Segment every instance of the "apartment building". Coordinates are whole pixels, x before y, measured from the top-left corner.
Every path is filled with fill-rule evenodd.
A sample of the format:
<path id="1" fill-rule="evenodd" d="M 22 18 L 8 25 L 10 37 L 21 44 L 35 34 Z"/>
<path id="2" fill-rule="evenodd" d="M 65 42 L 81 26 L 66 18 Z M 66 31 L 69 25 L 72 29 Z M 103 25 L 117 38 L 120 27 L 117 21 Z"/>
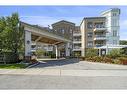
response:
<path id="1" fill-rule="evenodd" d="M 73 56 L 81 56 L 81 35 L 80 26 L 75 26 L 75 28 L 73 32 Z"/>
<path id="2" fill-rule="evenodd" d="M 106 26 L 105 26 L 107 29 L 108 33 L 106 35 L 107 39 L 106 37 L 107 41 L 106 44 L 109 45 L 119 45 L 119 37 L 120 39 L 119 33 L 120 27 L 119 23 L 120 17 L 120 9 L 116 8 L 113 8 L 106 11 L 103 11 L 101 14 L 102 17 L 106 17 L 106 22 L 105 20 Z"/>
<path id="3" fill-rule="evenodd" d="M 84 18 L 81 23 L 81 28 L 80 26 L 81 30 L 81 32 L 82 38 L 81 36 L 82 50 L 82 56 L 85 56 L 86 50 L 89 48 L 95 48 L 100 47 L 106 45 L 106 33 L 107 31 L 105 25 L 106 18 L 104 17 L 86 17 L 88 18 Z"/>
<path id="4" fill-rule="evenodd" d="M 70 39 L 71 41 L 69 45 L 71 53 L 70 55 L 77 56 L 85 56 L 86 54 L 86 50 L 90 48 L 94 48 L 100 50 L 99 52 L 102 54 L 107 54 L 109 50 L 106 48 L 109 46 L 113 47 L 110 50 L 115 47 L 117 46 L 118 48 L 119 44 L 119 37 L 120 39 L 119 32 L 120 28 L 119 24 L 120 14 L 120 9 L 116 8 L 111 8 L 111 9 L 101 12 L 100 16 L 96 17 L 87 17 L 83 18 L 82 22 L 81 22 L 80 26 L 76 26 L 75 23 L 63 20 L 52 24 L 52 32 L 64 37 Z M 65 48 L 67 47 L 63 44 L 60 49 L 60 56 L 64 56 L 66 51 Z M 54 47 L 52 46 L 50 45 L 50 47 Z M 47 48 L 48 50 L 48 45 Z"/>
<path id="5" fill-rule="evenodd" d="M 82 38 L 81 36 L 82 40 L 81 38 L 82 47 L 81 45 L 82 50 L 80 51 L 82 51 L 82 55 L 80 56 L 85 56 L 86 50 L 88 48 L 94 48 L 101 49 L 100 52 L 100 56 L 103 52 L 103 54 L 107 54 L 109 50 L 107 48 L 108 46 L 112 46 L 112 49 L 119 45 L 119 30 L 120 26 L 119 25 L 120 13 L 120 9 L 116 8 L 111 8 L 113 9 L 110 9 L 101 13 L 100 17 L 87 17 L 82 20 L 80 27 Z M 99 48 L 102 47 L 104 48 Z"/>

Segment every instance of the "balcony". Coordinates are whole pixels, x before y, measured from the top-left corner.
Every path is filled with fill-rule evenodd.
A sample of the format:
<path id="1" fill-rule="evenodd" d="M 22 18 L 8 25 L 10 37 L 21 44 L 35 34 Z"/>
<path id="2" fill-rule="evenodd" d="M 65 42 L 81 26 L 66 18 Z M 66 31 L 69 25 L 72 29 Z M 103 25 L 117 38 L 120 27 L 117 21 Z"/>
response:
<path id="1" fill-rule="evenodd" d="M 106 31 L 106 28 L 96 28 L 95 27 L 94 32 L 98 31 L 99 32 Z"/>
<path id="2" fill-rule="evenodd" d="M 73 43 L 81 43 L 81 39 L 73 39 Z"/>
<path id="3" fill-rule="evenodd" d="M 74 31 L 73 36 L 81 36 L 81 33 L 79 32 L 75 32 Z"/>
<path id="4" fill-rule="evenodd" d="M 73 51 L 81 51 L 81 47 L 73 47 Z"/>
<path id="5" fill-rule="evenodd" d="M 100 47 L 106 45 L 104 44 L 95 44 L 95 47 Z"/>
<path id="6" fill-rule="evenodd" d="M 104 35 L 96 35 L 94 38 L 94 40 L 106 40 L 106 36 Z"/>
<path id="7" fill-rule="evenodd" d="M 73 41 L 73 43 L 81 43 L 81 40 L 77 40 L 79 41 Z"/>
<path id="8" fill-rule="evenodd" d="M 95 25 L 94 32 L 98 31 L 99 32 L 105 31 L 106 29 L 104 25 Z"/>

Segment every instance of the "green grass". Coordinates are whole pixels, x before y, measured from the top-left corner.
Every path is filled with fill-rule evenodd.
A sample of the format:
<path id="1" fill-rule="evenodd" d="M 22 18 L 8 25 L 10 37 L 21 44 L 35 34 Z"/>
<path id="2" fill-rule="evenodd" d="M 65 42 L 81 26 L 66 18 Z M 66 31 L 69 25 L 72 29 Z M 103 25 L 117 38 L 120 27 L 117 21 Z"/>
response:
<path id="1" fill-rule="evenodd" d="M 0 69 L 19 69 L 24 68 L 28 65 L 22 64 L 0 64 Z"/>

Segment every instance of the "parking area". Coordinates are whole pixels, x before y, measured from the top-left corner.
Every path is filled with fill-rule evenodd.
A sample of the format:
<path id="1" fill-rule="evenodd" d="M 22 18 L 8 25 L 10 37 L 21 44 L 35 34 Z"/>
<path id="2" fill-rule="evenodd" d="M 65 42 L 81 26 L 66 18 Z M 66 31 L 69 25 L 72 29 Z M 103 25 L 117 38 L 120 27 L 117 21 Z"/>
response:
<path id="1" fill-rule="evenodd" d="M 83 61 L 79 61 L 80 60 L 75 58 L 71 59 L 67 59 L 55 60 L 46 60 L 42 61 L 41 59 L 40 64 L 37 65 L 31 68 L 39 68 L 54 69 L 64 69 L 79 70 L 127 70 L 127 66 L 125 65 L 108 64 L 104 63 L 91 62 Z"/>
<path id="2" fill-rule="evenodd" d="M 77 60 L 79 59 L 60 59 L 58 60 L 46 60 L 41 61 L 41 63 L 31 68 L 23 69 L 0 69 L 0 89 L 127 89 L 127 66 L 125 65 L 117 65 L 109 64 L 97 63 L 82 61 Z"/>

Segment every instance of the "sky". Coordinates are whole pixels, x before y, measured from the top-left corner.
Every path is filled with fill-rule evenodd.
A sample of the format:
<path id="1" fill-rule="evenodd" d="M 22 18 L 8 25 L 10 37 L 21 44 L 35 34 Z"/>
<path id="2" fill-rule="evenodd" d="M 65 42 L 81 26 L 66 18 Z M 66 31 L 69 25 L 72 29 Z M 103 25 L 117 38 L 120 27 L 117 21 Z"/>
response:
<path id="1" fill-rule="evenodd" d="M 119 8 L 121 9 L 120 20 L 120 39 L 123 40 L 127 40 L 127 6 L 102 6 L 98 5 L 90 6 L 78 6 L 80 5 L 74 6 L 46 6 L 42 5 L 44 6 L 0 6 L 0 17 L 3 16 L 8 16 L 12 14 L 13 13 L 18 12 L 21 21 L 32 24 L 38 24 L 38 25 L 47 27 L 47 26 L 52 24 L 56 22 L 62 20 L 66 20 L 75 23 L 77 26 L 80 25 L 81 22 L 84 17 L 87 17 L 100 16 L 100 13 L 103 11 L 107 10 L 111 8 Z"/>

